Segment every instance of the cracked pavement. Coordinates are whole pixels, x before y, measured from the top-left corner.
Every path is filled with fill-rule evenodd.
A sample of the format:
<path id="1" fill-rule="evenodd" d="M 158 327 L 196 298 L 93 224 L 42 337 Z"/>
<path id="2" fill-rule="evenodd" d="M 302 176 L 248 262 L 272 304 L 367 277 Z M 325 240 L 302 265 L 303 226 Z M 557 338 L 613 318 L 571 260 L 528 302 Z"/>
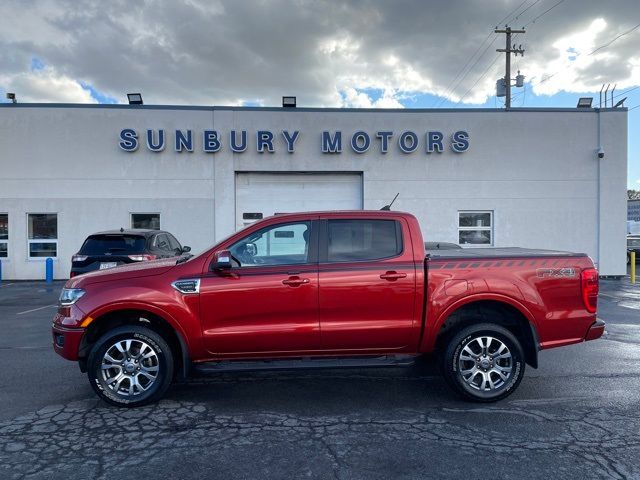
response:
<path id="1" fill-rule="evenodd" d="M 430 364 L 401 369 L 372 369 L 239 373 L 194 378 L 174 386 L 161 403 L 133 410 L 116 409 L 98 401 L 75 364 L 57 358 L 48 346 L 51 311 L 45 309 L 17 316 L 22 311 L 50 304 L 58 289 L 49 292 L 39 284 L 0 287 L 0 362 L 6 366 L 0 373 L 0 479 L 62 479 L 135 477 L 184 478 L 477 478 L 640 478 L 640 333 L 640 286 L 630 286 L 621 281 L 603 281 L 599 315 L 608 322 L 606 336 L 601 340 L 540 353 L 540 369 L 528 368 L 519 390 L 505 401 L 487 405 L 466 403 L 453 396 Z"/>

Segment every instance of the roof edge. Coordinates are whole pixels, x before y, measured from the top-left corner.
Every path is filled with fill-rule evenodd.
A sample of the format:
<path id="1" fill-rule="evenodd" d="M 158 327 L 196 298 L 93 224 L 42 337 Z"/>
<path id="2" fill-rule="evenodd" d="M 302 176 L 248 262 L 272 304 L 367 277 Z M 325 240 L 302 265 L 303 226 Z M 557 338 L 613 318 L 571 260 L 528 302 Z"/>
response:
<path id="1" fill-rule="evenodd" d="M 79 108 L 145 110 L 185 110 L 208 111 L 261 111 L 270 112 L 277 111 L 287 113 L 305 112 L 344 113 L 455 113 L 463 112 L 468 113 L 546 112 L 575 112 L 579 113 L 592 112 L 627 112 L 629 107 L 607 108 L 546 107 L 513 107 L 508 109 L 500 108 L 395 108 L 347 108 L 325 107 L 298 107 L 294 108 L 272 107 L 240 106 L 206 106 L 184 105 L 144 105 L 110 104 L 40 103 L 0 103 L 0 108 Z"/>

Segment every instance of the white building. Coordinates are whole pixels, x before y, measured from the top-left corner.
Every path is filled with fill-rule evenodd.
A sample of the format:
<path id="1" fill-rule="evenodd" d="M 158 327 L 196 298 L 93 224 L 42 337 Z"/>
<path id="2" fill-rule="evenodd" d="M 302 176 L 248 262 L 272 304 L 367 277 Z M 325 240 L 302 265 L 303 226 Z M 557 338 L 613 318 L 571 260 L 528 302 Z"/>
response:
<path id="1" fill-rule="evenodd" d="M 0 257 L 3 279 L 43 279 L 45 257 L 53 257 L 55 278 L 68 278 L 71 258 L 89 233 L 106 229 L 157 224 L 197 252 L 261 216 L 282 212 L 325 209 L 379 209 L 400 193 L 393 207 L 417 215 L 427 241 L 455 242 L 465 245 L 522 246 L 586 252 L 594 259 L 603 275 L 625 275 L 626 235 L 627 109 L 510 109 L 400 110 L 29 104 L 2 104 L 0 110 Z"/>

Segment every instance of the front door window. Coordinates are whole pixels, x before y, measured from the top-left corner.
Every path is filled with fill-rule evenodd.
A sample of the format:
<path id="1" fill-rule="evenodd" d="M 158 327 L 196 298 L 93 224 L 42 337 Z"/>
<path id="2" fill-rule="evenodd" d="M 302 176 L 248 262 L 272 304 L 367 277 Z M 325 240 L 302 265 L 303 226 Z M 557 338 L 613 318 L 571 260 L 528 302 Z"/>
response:
<path id="1" fill-rule="evenodd" d="M 311 222 L 298 222 L 294 223 L 281 224 L 264 228 L 245 237 L 231 246 L 230 250 L 233 257 L 239 262 L 241 267 L 269 266 L 278 265 L 292 265 L 309 263 L 309 246 L 311 226 Z"/>

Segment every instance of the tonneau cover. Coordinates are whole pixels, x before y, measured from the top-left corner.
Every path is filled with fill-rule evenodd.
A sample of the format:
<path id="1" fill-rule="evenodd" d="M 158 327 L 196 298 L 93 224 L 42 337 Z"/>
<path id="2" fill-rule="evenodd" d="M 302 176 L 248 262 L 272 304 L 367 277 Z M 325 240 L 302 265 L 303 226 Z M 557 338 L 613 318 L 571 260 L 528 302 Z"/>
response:
<path id="1" fill-rule="evenodd" d="M 499 248 L 467 248 L 448 250 L 426 250 L 427 257 L 435 259 L 487 258 L 509 258 L 568 257 L 586 256 L 586 254 L 561 251 L 515 247 L 503 247 Z"/>

